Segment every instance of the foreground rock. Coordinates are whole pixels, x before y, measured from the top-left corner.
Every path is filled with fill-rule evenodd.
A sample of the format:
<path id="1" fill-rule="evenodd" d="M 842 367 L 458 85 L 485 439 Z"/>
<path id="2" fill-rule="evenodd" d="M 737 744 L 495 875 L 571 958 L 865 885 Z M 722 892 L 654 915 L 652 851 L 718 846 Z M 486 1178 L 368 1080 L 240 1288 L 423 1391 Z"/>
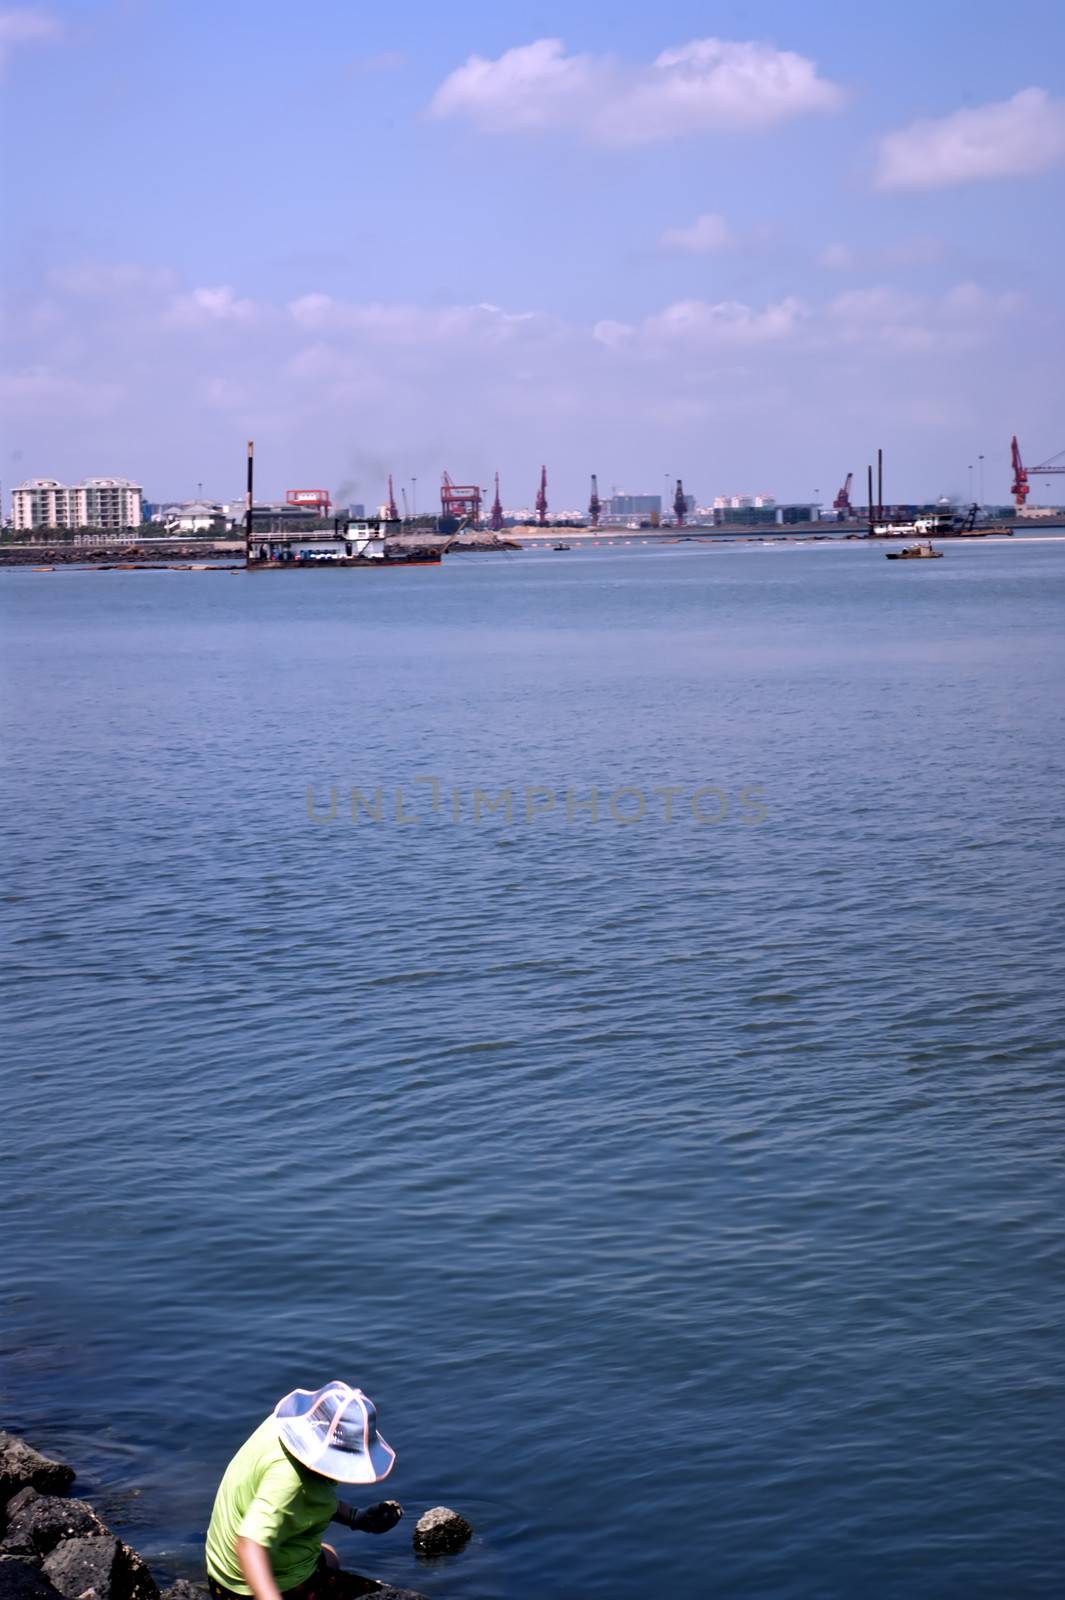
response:
<path id="1" fill-rule="evenodd" d="M 128 1546 L 112 1535 L 76 1538 L 63 1541 L 43 1562 L 42 1572 L 59 1594 L 69 1600 L 81 1600 L 90 1590 L 94 1600 L 159 1600 L 159 1590 L 145 1562 Z"/>
<path id="2" fill-rule="evenodd" d="M 20 1491 L 7 1505 L 7 1529 L 0 1547 L 0 1551 L 40 1563 L 59 1543 L 75 1537 L 104 1537 L 110 1532 L 86 1502 L 53 1495 L 42 1496 L 31 1486 Z"/>
<path id="3" fill-rule="evenodd" d="M 186 1579 L 179 1579 L 161 1592 L 161 1600 L 208 1600 L 209 1592 L 205 1584 L 199 1584 Z"/>
<path id="4" fill-rule="evenodd" d="M 399 1588 L 383 1582 L 345 1571 L 340 1574 L 343 1580 L 341 1591 L 345 1600 L 362 1600 L 362 1597 L 372 1597 L 372 1600 L 429 1600 L 422 1593 L 403 1588 Z"/>
<path id="5" fill-rule="evenodd" d="M 446 1507 L 436 1507 L 423 1514 L 416 1524 L 412 1536 L 413 1547 L 420 1555 L 435 1555 L 449 1553 L 462 1548 L 473 1534 L 473 1528 L 460 1514 Z"/>
<path id="6" fill-rule="evenodd" d="M 63 1463 L 45 1457 L 14 1435 L 0 1429 L 0 1504 L 6 1503 L 22 1489 L 30 1487 L 43 1494 L 65 1494 L 75 1477 L 73 1469 Z"/>
<path id="7" fill-rule="evenodd" d="M 56 1591 L 32 1563 L 16 1557 L 0 1556 L 0 1600 L 59 1600 Z"/>

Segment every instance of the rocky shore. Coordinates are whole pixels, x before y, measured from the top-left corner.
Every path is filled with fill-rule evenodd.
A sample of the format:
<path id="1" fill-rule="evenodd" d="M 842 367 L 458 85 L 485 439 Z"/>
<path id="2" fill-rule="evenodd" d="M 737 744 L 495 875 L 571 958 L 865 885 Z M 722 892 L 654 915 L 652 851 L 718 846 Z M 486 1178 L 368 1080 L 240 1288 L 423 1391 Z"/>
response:
<path id="1" fill-rule="evenodd" d="M 96 546 L 85 546 L 63 543 L 52 545 L 0 545 L 0 567 L 46 567 L 74 565 L 79 566 L 104 567 L 117 563 L 132 564 L 165 565 L 176 561 L 203 563 L 237 559 L 243 560 L 243 543 L 215 542 L 201 539 L 182 543 L 168 541 L 164 549 L 127 542 Z"/>
<path id="2" fill-rule="evenodd" d="M 107 1527 L 88 1503 L 69 1494 L 76 1475 L 68 1465 L 43 1456 L 18 1437 L 0 1430 L 0 1600 L 208 1600 L 207 1585 L 183 1579 L 161 1588 L 142 1557 Z M 370 1596 L 377 1600 L 426 1600 L 425 1596 L 351 1573 L 339 1575 L 339 1600 Z"/>

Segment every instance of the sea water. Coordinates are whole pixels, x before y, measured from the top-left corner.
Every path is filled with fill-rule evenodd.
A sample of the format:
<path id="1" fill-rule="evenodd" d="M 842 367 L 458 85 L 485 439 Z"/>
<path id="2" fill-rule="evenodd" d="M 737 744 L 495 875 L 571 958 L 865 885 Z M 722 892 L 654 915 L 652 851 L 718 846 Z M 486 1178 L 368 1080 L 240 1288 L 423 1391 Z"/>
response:
<path id="1" fill-rule="evenodd" d="M 406 1534 L 337 1537 L 345 1562 L 442 1598 L 1025 1597 L 1060 1593 L 1063 1360 L 1061 937 L 1065 543 L 951 545 L 941 563 L 898 565 L 870 547 L 739 545 L 449 556 L 439 569 L 293 572 L 3 572 L 7 1060 L 3 1089 L 2 1408 L 6 1420 L 78 1466 L 79 1486 L 162 1573 L 196 1573 L 215 1483 L 231 1453 L 285 1391 L 342 1376 L 372 1394 L 399 1463 L 385 1488 L 409 1510 L 452 1504 L 477 1527 L 472 1547 L 432 1568 L 416 1562 Z"/>

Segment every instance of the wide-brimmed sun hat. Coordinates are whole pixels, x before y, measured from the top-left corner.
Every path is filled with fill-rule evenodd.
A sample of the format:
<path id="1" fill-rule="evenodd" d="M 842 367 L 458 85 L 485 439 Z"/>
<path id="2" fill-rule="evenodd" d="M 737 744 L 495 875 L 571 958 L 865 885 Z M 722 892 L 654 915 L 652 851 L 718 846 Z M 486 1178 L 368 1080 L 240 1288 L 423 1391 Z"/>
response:
<path id="1" fill-rule="evenodd" d="M 297 1389 L 278 1402 L 273 1415 L 278 1419 L 280 1440 L 295 1459 L 318 1474 L 339 1482 L 370 1484 L 386 1478 L 395 1463 L 395 1453 L 377 1431 L 376 1405 L 360 1390 L 335 1379 L 315 1391 Z"/>

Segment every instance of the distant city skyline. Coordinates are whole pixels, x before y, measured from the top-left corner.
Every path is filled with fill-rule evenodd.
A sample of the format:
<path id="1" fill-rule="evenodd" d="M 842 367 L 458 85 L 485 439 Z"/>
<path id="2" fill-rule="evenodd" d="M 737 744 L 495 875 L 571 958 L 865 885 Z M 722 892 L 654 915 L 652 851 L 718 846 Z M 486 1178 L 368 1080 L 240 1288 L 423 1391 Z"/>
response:
<path id="1" fill-rule="evenodd" d="M 552 507 L 583 507 L 594 471 L 603 491 L 661 494 L 679 476 L 701 504 L 734 492 L 829 504 L 850 470 L 861 502 L 866 464 L 884 447 L 886 498 L 1009 500 L 1011 434 L 1033 464 L 1065 448 L 1065 321 L 1059 283 L 1065 240 L 1065 13 L 1051 0 L 938 9 L 907 0 L 855 10 L 836 2 L 607 7 L 458 0 L 446 10 L 407 0 L 368 16 L 334 0 L 118 5 L 103 0 L 0 8 L 0 66 L 7 147 L 21 151 L 6 176 L 3 491 L 40 476 L 72 484 L 99 472 L 132 477 L 155 502 L 239 496 L 245 439 L 253 437 L 263 498 L 321 483 L 340 501 L 380 502 L 390 472 L 430 508 L 442 473 L 487 487 L 498 469 L 505 503 L 531 506 L 545 461 Z M 1061 480 L 1034 480 L 1032 502 L 1062 500 Z"/>

